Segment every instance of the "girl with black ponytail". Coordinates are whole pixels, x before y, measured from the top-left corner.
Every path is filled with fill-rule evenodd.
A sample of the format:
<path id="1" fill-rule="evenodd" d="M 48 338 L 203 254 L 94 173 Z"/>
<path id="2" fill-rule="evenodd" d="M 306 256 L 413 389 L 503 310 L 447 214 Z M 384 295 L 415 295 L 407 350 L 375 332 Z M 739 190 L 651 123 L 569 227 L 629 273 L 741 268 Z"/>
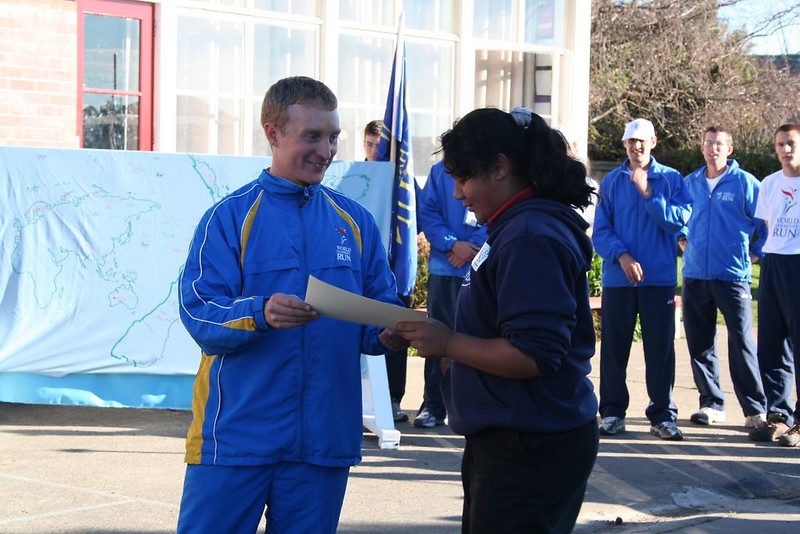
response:
<path id="1" fill-rule="evenodd" d="M 586 183 L 586 167 L 569 155 L 565 138 L 532 111 L 516 107 L 512 113 L 486 108 L 468 113 L 440 138 L 445 166 L 455 181 L 455 196 L 473 211 L 479 222 L 488 224 L 488 240 L 473 261 L 459 294 L 454 332 L 438 321 L 398 323 L 398 330 L 422 356 L 445 356 L 447 366 L 442 386 L 451 429 L 467 438 L 461 469 L 465 496 L 461 527 L 464 533 L 501 532 L 570 532 L 575 524 L 598 449 L 597 402 L 589 376 L 595 343 L 587 280 L 593 250 L 585 231 L 588 225 L 573 209 L 587 207 L 593 188 Z"/>

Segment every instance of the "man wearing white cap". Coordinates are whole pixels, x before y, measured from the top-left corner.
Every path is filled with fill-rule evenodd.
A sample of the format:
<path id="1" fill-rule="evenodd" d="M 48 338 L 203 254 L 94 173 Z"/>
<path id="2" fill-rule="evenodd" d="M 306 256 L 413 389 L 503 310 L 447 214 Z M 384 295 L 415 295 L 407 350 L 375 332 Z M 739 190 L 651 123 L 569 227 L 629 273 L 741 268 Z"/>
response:
<path id="1" fill-rule="evenodd" d="M 626 373 L 637 315 L 640 319 L 646 369 L 646 384 L 650 402 L 646 410 L 653 435 L 666 440 L 681 440 L 684 436 L 676 424 L 677 408 L 672 398 L 675 370 L 674 333 L 675 329 L 674 296 L 677 283 L 677 235 L 683 230 L 689 215 L 689 197 L 684 189 L 682 176 L 677 170 L 659 163 L 650 155 L 657 142 L 653 124 L 648 120 L 640 118 L 627 123 L 622 139 L 628 158 L 617 168 L 608 173 L 601 182 L 593 236 L 594 247 L 603 259 L 600 379 L 600 434 L 613 435 L 625 431 L 625 417 L 629 402 Z"/>

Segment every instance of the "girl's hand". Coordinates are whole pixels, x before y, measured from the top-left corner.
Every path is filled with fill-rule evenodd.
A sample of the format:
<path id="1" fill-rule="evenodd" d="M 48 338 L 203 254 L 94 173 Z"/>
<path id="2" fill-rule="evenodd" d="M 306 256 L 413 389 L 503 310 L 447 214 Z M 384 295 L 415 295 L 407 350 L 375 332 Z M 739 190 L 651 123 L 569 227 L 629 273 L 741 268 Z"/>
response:
<path id="1" fill-rule="evenodd" d="M 455 334 L 454 332 L 442 323 L 434 319 L 429 318 L 425 321 L 413 322 L 399 322 L 396 329 L 410 344 L 410 345 L 416 349 L 420 356 L 427 357 L 442 357 L 447 356 L 447 347 Z"/>

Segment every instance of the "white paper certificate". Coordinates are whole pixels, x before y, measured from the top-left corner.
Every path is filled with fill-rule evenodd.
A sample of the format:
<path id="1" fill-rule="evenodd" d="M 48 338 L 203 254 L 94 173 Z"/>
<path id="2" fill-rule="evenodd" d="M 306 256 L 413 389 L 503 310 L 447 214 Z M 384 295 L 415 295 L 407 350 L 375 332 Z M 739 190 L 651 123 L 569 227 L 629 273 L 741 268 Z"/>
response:
<path id="1" fill-rule="evenodd" d="M 395 328 L 397 321 L 425 321 L 428 316 L 424 312 L 378 301 L 343 290 L 309 275 L 305 301 L 310 305 L 321 315 L 355 323 L 379 326 L 386 328 Z"/>

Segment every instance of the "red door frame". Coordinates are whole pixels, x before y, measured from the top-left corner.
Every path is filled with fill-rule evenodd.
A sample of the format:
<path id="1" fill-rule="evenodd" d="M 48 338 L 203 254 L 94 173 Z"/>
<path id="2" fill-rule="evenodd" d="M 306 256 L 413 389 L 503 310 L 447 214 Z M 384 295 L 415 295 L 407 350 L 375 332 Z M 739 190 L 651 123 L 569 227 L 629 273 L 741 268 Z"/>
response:
<path id="1" fill-rule="evenodd" d="M 139 92 L 108 91 L 109 94 L 116 93 L 122 95 L 139 95 L 139 150 L 149 151 L 153 150 L 153 80 L 154 4 L 125 0 L 77 0 L 78 16 L 78 70 L 77 91 L 78 95 L 77 126 L 80 143 L 83 147 L 83 113 L 82 106 L 83 98 L 84 60 L 84 14 L 91 14 L 113 16 L 140 20 L 140 53 Z"/>

